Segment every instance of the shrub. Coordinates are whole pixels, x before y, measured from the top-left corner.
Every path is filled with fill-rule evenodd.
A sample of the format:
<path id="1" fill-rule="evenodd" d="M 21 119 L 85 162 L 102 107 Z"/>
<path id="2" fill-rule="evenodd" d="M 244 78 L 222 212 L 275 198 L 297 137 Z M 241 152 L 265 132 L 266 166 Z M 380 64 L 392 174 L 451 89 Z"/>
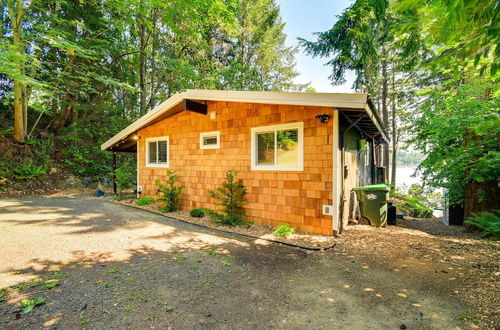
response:
<path id="1" fill-rule="evenodd" d="M 154 198 L 152 197 L 146 196 L 142 196 L 144 197 L 141 197 L 136 200 L 136 204 L 140 206 L 150 205 L 153 201 L 154 203 Z"/>
<path id="2" fill-rule="evenodd" d="M 37 297 L 36 298 L 30 299 L 24 299 L 20 301 L 19 305 L 22 309 L 21 314 L 25 314 L 29 313 L 37 306 L 44 304 L 45 300 L 45 298 Z"/>
<path id="3" fill-rule="evenodd" d="M 30 161 L 30 163 L 24 165 L 19 168 L 16 168 L 12 170 L 14 178 L 18 179 L 19 180 L 28 180 L 36 178 L 45 175 L 46 171 L 46 169 L 42 166 L 33 165 Z"/>
<path id="4" fill-rule="evenodd" d="M 402 195 L 399 196 L 399 203 L 397 203 L 397 207 L 403 212 L 408 215 L 412 217 L 421 218 L 431 218 L 433 215 L 433 210 L 428 207 L 424 205 L 422 201 L 414 197 Z"/>
<path id="5" fill-rule="evenodd" d="M 185 186 L 178 186 L 177 183 L 179 177 L 174 170 L 168 170 L 167 174 L 168 178 L 167 177 L 166 185 L 161 184 L 159 180 L 156 180 L 156 184 L 161 195 L 160 201 L 166 205 L 159 209 L 163 212 L 173 212 L 178 210 L 181 199 L 182 192 L 185 188 Z"/>
<path id="6" fill-rule="evenodd" d="M 130 188 L 133 178 L 133 174 L 129 169 L 124 167 L 120 167 L 115 171 L 117 187 L 118 187 L 118 194 L 117 198 L 122 200 L 123 196 L 123 191 L 129 188 Z"/>
<path id="7" fill-rule="evenodd" d="M 282 224 L 278 226 L 277 226 L 274 231 L 274 235 L 277 236 L 284 237 L 292 235 L 295 231 L 295 228 L 291 226 L 288 224 Z"/>
<path id="8" fill-rule="evenodd" d="M 243 206 L 247 201 L 245 197 L 247 190 L 240 179 L 236 179 L 238 172 L 234 168 L 226 173 L 226 179 L 222 186 L 213 191 L 209 192 L 211 197 L 220 201 L 216 204 L 220 206 L 222 213 L 212 211 L 211 216 L 219 223 L 232 226 L 237 225 L 242 225 L 245 221 L 245 213 Z"/>
<path id="9" fill-rule="evenodd" d="M 192 217 L 201 218 L 205 216 L 205 211 L 202 209 L 192 209 L 190 212 L 190 214 Z"/>
<path id="10" fill-rule="evenodd" d="M 429 218 L 433 217 L 433 209 L 438 208 L 442 203 L 442 197 L 440 193 L 434 192 L 431 190 L 428 191 L 424 190 L 422 186 L 418 184 L 413 184 L 408 190 L 407 194 L 402 193 L 400 190 L 396 189 L 390 193 L 391 199 L 400 211 L 412 217 L 421 218 Z"/>
<path id="11" fill-rule="evenodd" d="M 500 211 L 496 211 L 492 212 L 482 212 L 475 214 L 469 218 L 463 223 L 477 228 L 485 232 L 481 235 L 484 237 L 491 237 L 496 240 L 500 240 Z"/>

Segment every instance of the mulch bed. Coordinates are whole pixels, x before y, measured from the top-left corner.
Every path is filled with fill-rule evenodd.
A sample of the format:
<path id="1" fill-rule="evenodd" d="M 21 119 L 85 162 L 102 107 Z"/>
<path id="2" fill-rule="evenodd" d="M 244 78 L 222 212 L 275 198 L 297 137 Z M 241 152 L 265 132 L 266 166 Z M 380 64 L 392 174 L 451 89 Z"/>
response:
<path id="1" fill-rule="evenodd" d="M 336 243 L 335 237 L 298 232 L 286 237 L 277 236 L 273 234 L 274 227 L 255 224 L 249 224 L 245 226 L 226 226 L 213 221 L 208 215 L 201 218 L 191 217 L 188 211 L 181 211 L 165 213 L 159 211 L 159 205 L 155 203 L 144 206 L 137 205 L 134 200 L 124 200 L 120 201 L 114 200 L 111 202 L 146 210 L 152 212 L 204 227 L 226 232 L 234 233 L 255 238 L 279 243 L 295 247 L 313 251 L 327 250 L 334 247 Z"/>

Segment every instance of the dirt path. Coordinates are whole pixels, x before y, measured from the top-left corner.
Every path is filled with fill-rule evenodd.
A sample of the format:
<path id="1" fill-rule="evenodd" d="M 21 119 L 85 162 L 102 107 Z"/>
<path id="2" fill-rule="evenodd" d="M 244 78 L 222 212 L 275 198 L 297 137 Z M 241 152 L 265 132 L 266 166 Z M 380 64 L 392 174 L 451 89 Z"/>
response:
<path id="1" fill-rule="evenodd" d="M 109 203 L 104 200 L 77 196 L 27 197 L 0 200 L 0 287 L 10 287 L 0 306 L 0 328 L 14 329 L 31 327 L 74 328 L 164 328 L 181 329 L 200 328 L 243 329 L 266 328 L 302 329 L 306 328 L 351 329 L 452 329 L 482 326 L 489 327 L 499 320 L 493 316 L 475 322 L 477 307 L 466 297 L 455 294 L 461 284 L 449 278 L 459 278 L 464 269 L 415 254 L 403 253 L 389 257 L 376 241 L 390 244 L 394 232 L 370 231 L 356 228 L 340 239 L 336 249 L 320 253 L 309 253 L 261 241 L 251 241 L 173 221 L 153 214 Z M 18 305 L 21 298 L 44 298 L 46 302 L 27 314 L 20 314 Z"/>

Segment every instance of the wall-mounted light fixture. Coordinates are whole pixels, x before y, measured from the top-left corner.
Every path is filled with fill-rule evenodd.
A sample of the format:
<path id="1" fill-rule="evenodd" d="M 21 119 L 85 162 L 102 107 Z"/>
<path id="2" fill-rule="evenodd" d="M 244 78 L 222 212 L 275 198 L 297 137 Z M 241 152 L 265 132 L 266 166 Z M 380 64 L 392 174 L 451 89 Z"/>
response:
<path id="1" fill-rule="evenodd" d="M 317 119 L 319 119 L 322 124 L 323 124 L 329 121 L 330 115 L 325 113 L 324 114 L 320 114 L 315 117 Z"/>
<path id="2" fill-rule="evenodd" d="M 133 135 L 132 139 L 135 141 L 137 141 L 141 139 L 141 136 L 137 135 Z"/>

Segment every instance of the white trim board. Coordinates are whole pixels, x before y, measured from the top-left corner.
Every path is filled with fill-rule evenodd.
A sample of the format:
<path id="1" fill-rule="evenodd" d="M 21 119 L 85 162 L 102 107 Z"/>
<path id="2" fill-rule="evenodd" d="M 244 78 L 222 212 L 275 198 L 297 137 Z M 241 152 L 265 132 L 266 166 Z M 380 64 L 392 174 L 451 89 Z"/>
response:
<path id="1" fill-rule="evenodd" d="M 304 167 L 304 145 L 303 122 L 294 122 L 292 123 L 255 127 L 251 128 L 251 170 L 254 171 L 264 170 L 265 171 L 303 171 Z M 269 165 L 257 165 L 257 145 L 256 136 L 258 133 L 275 132 L 278 130 L 285 130 L 288 129 L 298 129 L 298 165 L 281 165 L 277 164 Z M 275 161 L 276 159 L 276 154 L 275 155 Z M 277 150 L 275 149 L 275 154 Z"/>
<path id="2" fill-rule="evenodd" d="M 239 91 L 206 90 L 188 90 L 175 94 L 160 104 L 101 145 L 101 150 L 106 150 L 130 135 L 145 127 L 150 123 L 173 108 L 181 102 L 186 99 L 208 101 L 220 101 L 271 104 L 309 106 L 323 106 L 337 108 L 368 109 L 367 113 L 373 119 L 373 115 L 368 103 L 368 94 L 360 93 L 308 93 L 286 92 L 273 92 Z M 374 122 L 380 130 L 380 126 L 375 117 Z"/>
<path id="3" fill-rule="evenodd" d="M 220 149 L 220 131 L 214 131 L 210 132 L 201 132 L 200 135 L 200 149 Z M 213 145 L 205 145 L 204 142 L 204 138 L 206 137 L 216 137 L 217 141 L 217 143 Z"/>
<path id="4" fill-rule="evenodd" d="M 169 168 L 170 158 L 170 150 L 169 137 L 167 136 L 163 136 L 159 137 L 156 137 L 146 138 L 146 146 L 145 151 L 146 149 L 145 158 L 145 167 L 150 168 Z M 167 159 L 166 163 L 150 163 L 149 160 L 149 143 L 152 142 L 157 142 L 160 141 L 166 141 L 167 147 L 166 153 Z M 157 161 L 158 159 L 158 148 L 157 150 Z"/>

